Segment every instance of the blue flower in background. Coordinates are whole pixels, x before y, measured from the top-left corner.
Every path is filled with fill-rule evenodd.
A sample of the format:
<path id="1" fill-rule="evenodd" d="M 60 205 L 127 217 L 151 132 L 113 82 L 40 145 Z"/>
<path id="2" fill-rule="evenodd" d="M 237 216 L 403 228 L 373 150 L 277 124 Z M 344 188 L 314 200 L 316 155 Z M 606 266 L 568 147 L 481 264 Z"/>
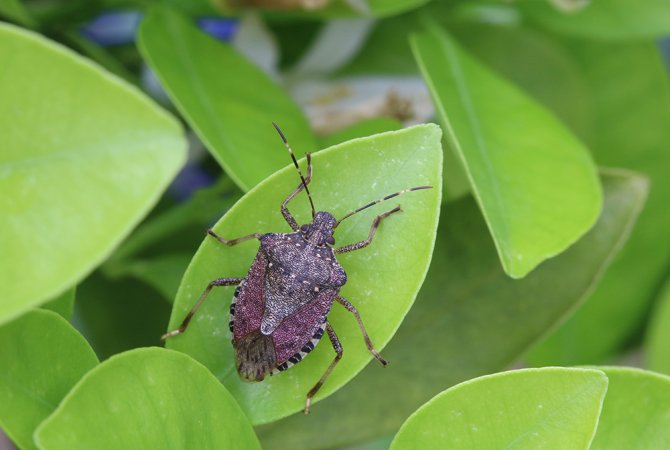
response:
<path id="1" fill-rule="evenodd" d="M 119 10 L 105 12 L 97 16 L 84 26 L 79 29 L 82 35 L 101 46 L 108 47 L 134 43 L 137 29 L 141 21 L 143 14 L 135 10 Z M 200 17 L 196 22 L 200 29 L 213 37 L 222 41 L 230 41 L 234 36 L 238 26 L 238 19 L 215 17 Z"/>
<path id="2" fill-rule="evenodd" d="M 134 42 L 137 29 L 142 18 L 142 14 L 138 11 L 128 10 L 106 12 L 96 17 L 79 30 L 88 39 L 104 47 L 128 44 Z"/>
<path id="3" fill-rule="evenodd" d="M 237 19 L 231 19 L 216 17 L 202 17 L 196 20 L 199 28 L 209 35 L 222 41 L 230 41 L 234 36 L 237 30 L 239 22 Z"/>

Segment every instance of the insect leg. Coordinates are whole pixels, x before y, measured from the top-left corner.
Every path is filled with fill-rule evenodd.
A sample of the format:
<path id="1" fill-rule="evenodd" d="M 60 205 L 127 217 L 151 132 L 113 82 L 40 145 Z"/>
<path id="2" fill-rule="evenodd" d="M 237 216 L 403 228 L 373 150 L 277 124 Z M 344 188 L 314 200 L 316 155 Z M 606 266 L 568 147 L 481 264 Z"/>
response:
<path id="1" fill-rule="evenodd" d="M 289 225 L 293 231 L 298 231 L 299 225 L 291 214 L 287 207 L 287 204 L 310 183 L 312 175 L 311 153 L 306 153 L 305 156 L 308 164 L 307 169 L 307 174 L 304 185 L 301 181 L 299 186 L 282 202 L 281 209 L 282 214 Z"/>
<path id="2" fill-rule="evenodd" d="M 355 307 L 348 301 L 344 298 L 338 295 L 335 299 L 342 305 L 350 312 L 354 315 L 359 325 L 361 331 L 363 335 L 366 345 L 369 350 L 378 361 L 384 366 L 388 365 L 388 361 L 385 360 L 377 351 L 374 347 L 372 343 L 366 330 L 361 317 L 359 313 Z"/>
<path id="3" fill-rule="evenodd" d="M 305 407 L 304 411 L 305 415 L 309 414 L 311 405 L 311 400 L 321 387 L 334 368 L 343 356 L 343 348 L 334 330 L 328 321 L 326 323 L 326 330 L 330 340 L 336 353 L 335 357 L 325 372 L 317 383 L 308 393 L 306 399 Z"/>
<path id="4" fill-rule="evenodd" d="M 176 336 L 184 332 L 189 324 L 192 318 L 214 286 L 231 286 L 240 284 L 243 280 L 243 278 L 221 278 L 210 282 L 198 300 L 187 315 L 178 329 L 168 332 L 161 337 L 161 340 L 165 340 L 170 337 Z"/>
<path id="5" fill-rule="evenodd" d="M 334 252 L 337 254 L 349 252 L 357 250 L 368 246 L 371 242 L 382 220 L 392 214 L 401 211 L 401 207 L 397 205 L 397 207 L 380 215 L 375 218 L 370 229 L 368 238 L 362 241 L 352 244 L 334 249 Z"/>
<path id="6" fill-rule="evenodd" d="M 207 233 L 223 244 L 229 246 L 233 246 L 245 241 L 252 239 L 261 239 L 261 233 L 255 233 L 245 236 L 231 240 L 227 240 L 221 237 L 215 233 L 212 229 L 208 229 Z"/>

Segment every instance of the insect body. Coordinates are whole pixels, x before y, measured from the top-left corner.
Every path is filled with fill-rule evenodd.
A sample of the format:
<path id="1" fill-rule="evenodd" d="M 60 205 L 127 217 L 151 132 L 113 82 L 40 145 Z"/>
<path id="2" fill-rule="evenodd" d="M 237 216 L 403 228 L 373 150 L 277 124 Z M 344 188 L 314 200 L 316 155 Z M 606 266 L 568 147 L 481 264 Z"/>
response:
<path id="1" fill-rule="evenodd" d="M 343 351 L 337 335 L 326 318 L 333 304 L 337 301 L 355 316 L 369 350 L 384 366 L 388 364 L 374 348 L 357 309 L 338 293 L 348 277 L 336 258 L 336 254 L 354 251 L 369 246 L 379 225 L 384 218 L 401 210 L 398 206 L 376 217 L 373 222 L 367 239 L 347 246 L 335 247 L 334 231 L 343 220 L 360 211 L 406 192 L 430 188 L 430 186 L 420 186 L 400 191 L 365 205 L 337 220 L 330 212 L 316 212 L 308 187 L 312 174 L 311 156 L 307 154 L 307 178 L 303 177 L 292 151 L 281 131 L 273 124 L 284 141 L 301 179 L 300 185 L 282 202 L 281 211 L 293 233 L 281 233 L 253 234 L 228 241 L 209 229 L 208 234 L 229 247 L 250 239 L 258 239 L 261 246 L 245 278 L 221 278 L 210 282 L 179 328 L 164 335 L 163 339 L 183 333 L 197 310 L 213 287 L 237 285 L 230 309 L 230 327 L 239 376 L 250 381 L 262 381 L 266 376 L 283 371 L 298 363 L 314 348 L 326 332 L 336 353 L 335 358 L 321 378 L 307 394 L 305 412 L 309 413 L 311 400 L 341 358 Z M 312 223 L 299 226 L 286 205 L 303 189 L 307 194 L 312 210 Z"/>

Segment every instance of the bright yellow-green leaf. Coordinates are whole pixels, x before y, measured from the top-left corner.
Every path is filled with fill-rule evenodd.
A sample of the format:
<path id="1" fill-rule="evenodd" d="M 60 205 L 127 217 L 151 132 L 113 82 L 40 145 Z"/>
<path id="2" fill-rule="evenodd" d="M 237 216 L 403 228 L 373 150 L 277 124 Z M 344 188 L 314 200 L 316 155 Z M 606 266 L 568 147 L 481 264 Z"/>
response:
<path id="1" fill-rule="evenodd" d="M 410 416 L 400 429 L 391 445 L 391 450 L 427 449 L 432 448 L 461 450 L 506 449 L 587 450 L 595 432 L 608 384 L 607 376 L 599 370 L 568 368 L 545 368 L 511 371 L 474 379 L 455 386 L 438 395 Z"/>
<path id="2" fill-rule="evenodd" d="M 79 281 L 103 260 L 144 216 L 157 200 L 185 160 L 185 144 L 179 124 L 137 90 L 72 52 L 36 34 L 5 24 L 0 24 L 0 161 L 0 250 L 3 259 L 0 274 L 0 324 L 59 294 Z"/>
<path id="3" fill-rule="evenodd" d="M 326 210 L 339 217 L 371 201 L 411 186 L 432 185 L 435 189 L 413 192 L 366 210 L 341 223 L 334 235 L 338 246 L 362 240 L 367 237 L 374 216 L 402 204 L 403 212 L 392 216 L 383 222 L 369 248 L 337 257 L 348 273 L 348 281 L 341 291 L 342 295 L 358 308 L 371 338 L 378 349 L 382 349 L 393 335 L 411 306 L 424 278 L 431 258 L 439 212 L 442 159 L 439 127 L 435 125 L 420 125 L 414 127 L 350 141 L 317 153 L 313 158 L 314 177 L 310 187 L 317 210 Z M 237 374 L 228 326 L 229 319 L 228 308 L 234 288 L 216 288 L 194 318 L 186 333 L 167 340 L 168 347 L 186 352 L 204 364 L 225 384 L 255 424 L 268 422 L 302 410 L 307 393 L 324 373 L 335 354 L 328 340 L 324 339 L 306 359 L 289 370 L 256 383 L 243 382 Z M 300 183 L 295 169 L 290 165 L 272 176 L 242 198 L 213 228 L 219 235 L 230 238 L 259 233 L 291 231 L 278 210 L 281 202 Z M 246 242 L 230 248 L 208 237 L 196 254 L 185 275 L 176 298 L 169 329 L 177 328 L 209 282 L 219 277 L 245 277 L 258 249 L 257 241 Z M 316 397 L 318 401 L 334 392 L 359 372 L 371 359 L 353 315 L 335 304 L 329 318 L 344 347 L 344 356 Z M 307 199 L 301 195 L 289 205 L 299 223 L 306 223 L 310 218 Z M 378 366 L 379 375 L 384 376 L 384 371 Z"/>
<path id="4" fill-rule="evenodd" d="M 595 167 L 584 145 L 548 111 L 510 83 L 486 68 L 458 46 L 445 32 L 433 24 L 428 32 L 412 35 L 411 42 L 415 56 L 431 91 L 451 149 L 459 154 L 463 162 L 473 190 L 488 224 L 505 270 L 513 278 L 522 278 L 544 260 L 560 253 L 582 236 L 594 223 L 601 210 L 602 194 Z"/>
<path id="5" fill-rule="evenodd" d="M 205 367 L 182 353 L 156 348 L 142 348 L 123 353 L 110 358 L 88 373 L 68 394 L 55 412 L 42 423 L 35 433 L 35 440 L 41 450 L 62 450 L 195 449 L 261 449 L 249 422 L 233 398 Z"/>
<path id="6" fill-rule="evenodd" d="M 32 435 L 37 426 L 50 414 L 54 411 L 62 399 L 81 377 L 98 363 L 94 352 L 82 336 L 68 323 L 56 313 L 37 309 L 29 312 L 17 319 L 0 327 L 0 427 L 23 450 L 36 448 L 33 442 Z"/>

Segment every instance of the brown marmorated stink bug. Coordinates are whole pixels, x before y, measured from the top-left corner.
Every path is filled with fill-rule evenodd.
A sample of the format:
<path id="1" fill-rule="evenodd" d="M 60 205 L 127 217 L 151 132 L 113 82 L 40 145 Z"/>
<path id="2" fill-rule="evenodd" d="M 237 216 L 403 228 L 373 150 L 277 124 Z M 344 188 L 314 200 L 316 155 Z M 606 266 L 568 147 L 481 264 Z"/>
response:
<path id="1" fill-rule="evenodd" d="M 367 239 L 350 245 L 335 247 L 334 231 L 342 221 L 367 208 L 407 192 L 431 188 L 431 186 L 418 186 L 394 193 L 369 203 L 347 214 L 338 220 L 327 211 L 316 212 L 308 187 L 312 176 L 311 154 L 307 153 L 307 178 L 303 177 L 296 159 L 285 137 L 277 125 L 272 123 L 284 142 L 301 179 L 300 185 L 281 203 L 281 212 L 293 233 L 256 233 L 228 241 L 208 229 L 208 234 L 223 244 L 230 246 L 252 239 L 260 240 L 260 248 L 245 278 L 220 278 L 210 282 L 177 330 L 166 333 L 162 339 L 175 336 L 184 332 L 196 312 L 213 287 L 237 285 L 230 307 L 230 326 L 238 373 L 244 379 L 251 381 L 262 381 L 265 377 L 288 369 L 299 362 L 312 351 L 326 331 L 336 353 L 335 358 L 315 385 L 307 394 L 304 413 L 309 414 L 311 401 L 341 358 L 343 350 L 338 338 L 327 317 L 334 302 L 338 302 L 355 316 L 368 349 L 384 367 L 388 364 L 374 348 L 357 309 L 339 294 L 348 277 L 334 255 L 362 249 L 370 244 L 382 220 L 401 210 L 400 205 L 380 215 L 373 220 Z M 286 206 L 304 189 L 311 205 L 312 222 L 300 227 Z"/>

